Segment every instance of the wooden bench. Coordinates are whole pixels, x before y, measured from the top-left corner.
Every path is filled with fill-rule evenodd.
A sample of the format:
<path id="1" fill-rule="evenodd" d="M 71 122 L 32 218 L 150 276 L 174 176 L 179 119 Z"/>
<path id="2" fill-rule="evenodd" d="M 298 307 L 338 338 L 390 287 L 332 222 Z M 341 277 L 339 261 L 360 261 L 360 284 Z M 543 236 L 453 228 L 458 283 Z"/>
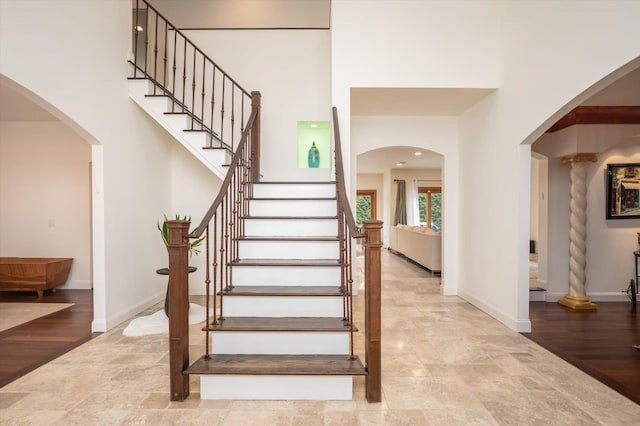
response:
<path id="1" fill-rule="evenodd" d="M 43 294 L 44 290 L 52 289 L 55 293 L 56 287 L 66 284 L 73 258 L 32 258 L 10 257 L 0 257 L 0 290 L 7 291 L 36 291 L 40 298 Z"/>

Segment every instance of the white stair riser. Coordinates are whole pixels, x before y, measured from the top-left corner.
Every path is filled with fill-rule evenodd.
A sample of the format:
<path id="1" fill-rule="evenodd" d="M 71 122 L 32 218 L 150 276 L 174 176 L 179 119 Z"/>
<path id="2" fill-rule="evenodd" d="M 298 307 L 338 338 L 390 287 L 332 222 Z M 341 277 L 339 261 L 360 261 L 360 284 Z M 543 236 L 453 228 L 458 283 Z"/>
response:
<path id="1" fill-rule="evenodd" d="M 336 200 L 251 200 L 250 207 L 250 214 L 253 216 L 335 216 L 337 211 Z"/>
<path id="2" fill-rule="evenodd" d="M 350 350 L 349 337 L 349 332 L 243 332 L 214 332 L 212 339 L 212 353 L 219 354 L 313 354 L 348 355 Z"/>
<path id="3" fill-rule="evenodd" d="M 261 376 L 239 375 L 201 375 L 200 380 L 200 399 L 216 400 L 223 399 L 248 400 L 352 400 L 352 376 Z"/>
<path id="4" fill-rule="evenodd" d="M 219 149 L 202 149 L 202 156 L 212 163 L 216 164 L 225 165 L 230 164 L 232 155 L 228 150 L 224 149 Z"/>
<path id="5" fill-rule="evenodd" d="M 339 245 L 338 241 L 305 241 L 301 242 L 291 241 L 251 241 L 241 240 L 239 243 L 239 257 L 243 259 L 323 259 L 336 258 L 339 254 Z"/>
<path id="6" fill-rule="evenodd" d="M 145 97 L 145 101 L 151 110 L 158 115 L 161 115 L 170 110 L 171 101 L 166 97 Z"/>
<path id="7" fill-rule="evenodd" d="M 243 266 L 232 267 L 233 285 L 307 285 L 312 286 L 319 285 L 336 286 L 340 284 L 340 267 L 289 267 L 283 266 L 281 267 Z"/>
<path id="8" fill-rule="evenodd" d="M 291 236 L 295 237 L 300 236 L 338 236 L 337 226 L 338 228 L 337 219 L 307 220 L 267 219 L 245 219 L 245 235 L 250 236 Z"/>
<path id="9" fill-rule="evenodd" d="M 307 296 L 300 297 L 296 296 L 226 296 L 223 302 L 223 316 L 230 317 L 242 316 L 243 317 L 343 317 L 343 299 L 339 296 L 319 296 L 315 297 Z"/>
<path id="10" fill-rule="evenodd" d="M 258 184 L 254 185 L 253 192 L 254 197 L 259 198 L 276 198 L 280 197 L 284 198 L 309 197 L 330 198 L 336 196 L 335 188 L 335 184 L 303 184 L 299 183 L 293 184 L 267 184 Z"/>
<path id="11" fill-rule="evenodd" d="M 170 128 L 176 132 L 181 132 L 183 137 L 185 136 L 183 130 L 188 128 L 188 116 L 185 114 L 163 114 L 163 120 Z"/>

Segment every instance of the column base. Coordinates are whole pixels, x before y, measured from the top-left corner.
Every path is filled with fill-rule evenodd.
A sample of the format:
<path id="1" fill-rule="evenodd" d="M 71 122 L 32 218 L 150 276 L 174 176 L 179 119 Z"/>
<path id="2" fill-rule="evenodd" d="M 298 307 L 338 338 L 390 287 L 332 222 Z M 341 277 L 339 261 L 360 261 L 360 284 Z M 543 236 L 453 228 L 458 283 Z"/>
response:
<path id="1" fill-rule="evenodd" d="M 588 297 L 566 295 L 566 296 L 558 301 L 558 303 L 564 306 L 577 311 L 597 311 L 597 305 L 591 302 Z"/>

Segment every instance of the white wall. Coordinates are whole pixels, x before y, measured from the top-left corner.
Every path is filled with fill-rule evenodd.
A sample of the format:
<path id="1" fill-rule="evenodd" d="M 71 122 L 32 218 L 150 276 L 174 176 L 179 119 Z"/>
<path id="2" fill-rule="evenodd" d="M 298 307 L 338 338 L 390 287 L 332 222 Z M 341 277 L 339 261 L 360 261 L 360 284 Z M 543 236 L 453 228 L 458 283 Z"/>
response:
<path id="1" fill-rule="evenodd" d="M 74 259 L 69 277 L 62 289 L 90 289 L 92 285 L 90 220 L 91 216 L 90 195 L 90 174 L 91 146 L 62 123 L 55 121 L 43 122 L 0 122 L 0 256 L 19 257 L 70 257 Z"/>
<path id="2" fill-rule="evenodd" d="M 177 214 L 191 216 L 192 222 L 189 230 L 194 230 L 200 223 L 204 215 L 217 195 L 222 182 L 210 170 L 178 143 L 174 142 L 172 146 L 172 160 L 171 164 L 172 184 L 172 197 L 171 210 L 166 212 L 167 216 L 173 217 Z M 200 253 L 189 258 L 189 265 L 198 267 L 197 271 L 189 275 L 189 286 L 191 294 L 205 294 L 206 252 L 204 242 L 200 247 Z"/>
<path id="3" fill-rule="evenodd" d="M 128 96 L 126 62 L 130 44 L 131 22 L 131 2 L 116 0 L 101 0 L 86 2 L 70 0 L 42 1 L 23 1 L 3 0 L 0 4 L 0 73 L 44 99 L 54 114 L 88 142 L 102 149 L 93 149 L 94 168 L 104 173 L 93 181 L 92 195 L 98 206 L 104 205 L 104 211 L 94 211 L 93 223 L 103 224 L 101 236 L 94 233 L 94 253 L 100 258 L 94 261 L 94 331 L 105 331 L 162 298 L 164 294 L 157 277 L 150 277 L 167 252 L 154 244 L 158 237 L 155 225 L 157 218 L 170 207 L 170 160 L 171 152 L 168 135 L 139 109 Z"/>
<path id="4" fill-rule="evenodd" d="M 532 155 L 531 162 L 531 176 L 530 181 L 531 181 L 530 204 L 530 240 L 533 240 L 537 242 L 538 238 L 539 216 L 539 196 L 540 192 L 539 187 L 539 161 Z"/>
<path id="5" fill-rule="evenodd" d="M 330 36 L 329 30 L 212 30 L 185 31 L 187 36 L 240 84 L 247 91 L 260 91 L 262 95 L 261 144 L 261 172 L 264 181 L 285 180 L 326 180 L 330 178 L 330 169 L 319 169 L 297 168 L 297 121 L 331 121 Z"/>
<path id="6" fill-rule="evenodd" d="M 460 116 L 459 157 L 454 163 L 460 183 L 456 195 L 460 200 L 458 221 L 461 243 L 454 253 L 455 263 L 460 269 L 459 294 L 515 330 L 526 331 L 530 329 L 528 317 L 528 262 L 530 171 L 530 149 L 521 143 L 531 143 L 553 122 L 610 81 L 637 66 L 629 63 L 640 55 L 640 46 L 625 41 L 640 39 L 640 3 L 627 1 L 557 2 L 459 1 L 444 2 L 378 1 L 343 1 L 332 4 L 332 84 L 333 104 L 348 111 L 350 87 L 500 87 Z M 342 131 L 351 137 L 344 150 L 356 154 L 351 148 L 358 134 L 348 123 L 341 122 Z M 446 152 L 445 156 L 444 187 L 448 188 L 448 164 Z M 364 9 L 368 19 L 361 19 Z M 447 223 L 445 232 L 452 228 Z"/>
<path id="7" fill-rule="evenodd" d="M 526 266 L 529 204 L 529 189 L 523 194 L 521 189 L 528 187 L 530 159 L 526 152 L 528 148 L 519 144 L 532 142 L 553 122 L 584 99 L 602 88 L 609 81 L 600 81 L 640 55 L 640 47 L 623 41 L 640 37 L 640 28 L 636 25 L 640 12 L 640 4 L 633 2 L 504 2 L 502 20 L 502 57 L 500 90 L 484 99 L 461 117 L 462 187 L 462 210 L 468 210 L 485 200 L 483 189 L 501 188 L 495 199 L 497 208 L 475 211 L 474 217 L 464 216 L 460 229 L 467 239 L 462 246 L 460 260 L 465 266 L 461 278 L 464 288 L 462 294 L 516 330 L 525 331 L 529 328 Z M 478 222 L 490 225 L 478 228 Z M 629 70 L 638 65 L 632 64 L 624 70 Z"/>

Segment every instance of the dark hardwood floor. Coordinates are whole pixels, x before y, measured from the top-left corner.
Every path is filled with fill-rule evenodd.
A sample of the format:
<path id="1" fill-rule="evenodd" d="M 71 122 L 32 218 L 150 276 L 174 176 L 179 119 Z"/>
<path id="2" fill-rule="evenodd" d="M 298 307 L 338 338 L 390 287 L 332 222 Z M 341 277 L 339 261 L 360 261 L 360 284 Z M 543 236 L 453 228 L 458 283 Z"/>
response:
<path id="1" fill-rule="evenodd" d="M 615 302 L 597 302 L 597 311 L 590 313 L 573 311 L 556 303 L 530 302 L 531 333 L 522 333 L 528 338 L 640 405 L 640 351 L 631 346 L 640 344 L 640 314 L 631 311 L 631 303 Z"/>
<path id="2" fill-rule="evenodd" d="M 69 351 L 101 333 L 91 333 L 91 322 L 93 318 L 93 292 L 89 290 L 59 290 L 54 293 L 47 291 L 40 300 L 34 292 L 0 292 L 0 302 L 7 303 L 13 302 L 32 303 L 74 303 L 74 306 L 34 320 L 10 329 L 0 332 L 0 387 L 4 386 L 29 372 Z"/>

